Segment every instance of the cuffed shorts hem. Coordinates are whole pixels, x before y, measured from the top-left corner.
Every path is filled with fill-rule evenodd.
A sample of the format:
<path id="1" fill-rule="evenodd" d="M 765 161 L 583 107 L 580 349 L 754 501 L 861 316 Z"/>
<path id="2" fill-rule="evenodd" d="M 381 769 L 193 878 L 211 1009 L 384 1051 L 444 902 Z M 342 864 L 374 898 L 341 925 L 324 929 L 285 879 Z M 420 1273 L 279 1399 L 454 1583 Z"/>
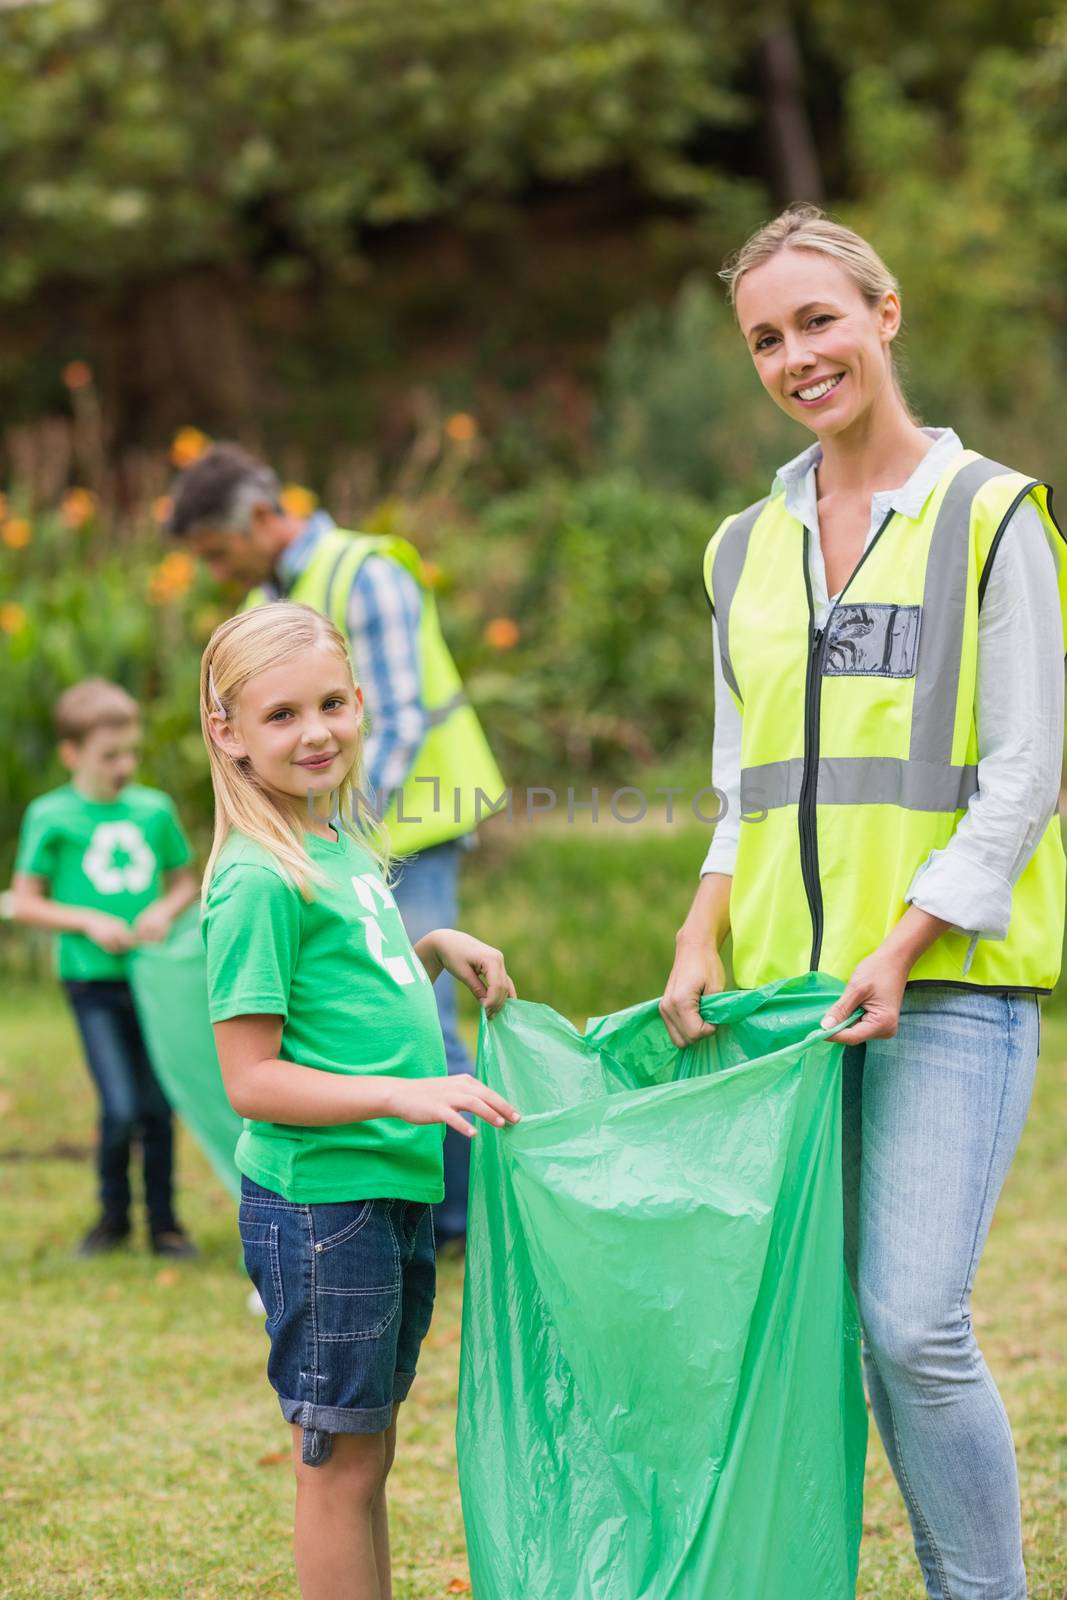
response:
<path id="1" fill-rule="evenodd" d="M 383 1431 L 391 1424 L 393 1415 L 392 1404 L 370 1408 L 340 1408 L 314 1404 L 278 1396 L 280 1407 L 286 1421 L 327 1433 L 370 1434 Z"/>
<path id="2" fill-rule="evenodd" d="M 304 1465 L 322 1466 L 331 1458 L 334 1434 L 368 1435 L 383 1432 L 393 1420 L 393 1404 L 371 1408 L 337 1408 L 298 1401 L 279 1396 L 280 1407 L 285 1421 L 302 1427 L 302 1441 L 301 1458 Z M 394 1403 L 404 1400 L 415 1375 L 397 1374 L 394 1386 Z"/>

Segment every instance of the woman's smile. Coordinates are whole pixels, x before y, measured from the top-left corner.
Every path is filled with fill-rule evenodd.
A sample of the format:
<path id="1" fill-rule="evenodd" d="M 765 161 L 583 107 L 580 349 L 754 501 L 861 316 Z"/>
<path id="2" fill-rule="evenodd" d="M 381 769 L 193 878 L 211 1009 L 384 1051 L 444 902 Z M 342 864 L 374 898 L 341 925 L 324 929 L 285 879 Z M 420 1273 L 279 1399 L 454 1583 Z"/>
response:
<path id="1" fill-rule="evenodd" d="M 827 399 L 840 385 L 847 374 L 841 372 L 793 390 L 791 397 L 807 407 L 817 406 Z"/>

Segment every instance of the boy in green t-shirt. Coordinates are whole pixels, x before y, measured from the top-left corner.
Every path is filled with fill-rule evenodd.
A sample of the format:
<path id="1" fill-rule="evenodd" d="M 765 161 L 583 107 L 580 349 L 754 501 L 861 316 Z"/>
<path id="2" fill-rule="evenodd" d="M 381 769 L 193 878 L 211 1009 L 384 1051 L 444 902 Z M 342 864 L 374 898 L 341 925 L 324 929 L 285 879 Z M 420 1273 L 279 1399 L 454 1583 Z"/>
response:
<path id="1" fill-rule="evenodd" d="M 128 953 L 140 943 L 163 941 L 176 914 L 197 897 L 197 883 L 188 865 L 191 854 L 172 801 L 162 792 L 132 783 L 140 740 L 138 704 L 120 687 L 102 679 L 88 679 L 65 691 L 54 708 L 59 754 L 72 780 L 32 801 L 23 819 L 15 865 L 13 908 L 15 919 L 59 931 L 57 971 L 72 1005 L 101 1104 L 99 1163 L 101 1216 L 78 1245 L 79 1255 L 95 1255 L 124 1243 L 130 1234 L 129 1160 L 132 1139 L 139 1134 L 143 1148 L 145 1194 L 152 1250 L 160 1256 L 191 1256 L 196 1250 L 176 1220 L 173 1204 L 173 1144 L 171 1110 L 153 1073 L 127 981 Z"/>

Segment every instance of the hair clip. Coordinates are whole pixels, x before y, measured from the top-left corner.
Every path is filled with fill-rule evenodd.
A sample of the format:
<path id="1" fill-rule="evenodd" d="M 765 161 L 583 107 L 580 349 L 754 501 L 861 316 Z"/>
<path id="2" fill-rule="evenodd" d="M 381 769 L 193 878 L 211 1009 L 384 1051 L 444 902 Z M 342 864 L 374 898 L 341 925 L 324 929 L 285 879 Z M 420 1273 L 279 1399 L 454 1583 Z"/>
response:
<path id="1" fill-rule="evenodd" d="M 217 714 L 226 719 L 228 715 L 215 686 L 212 669 L 209 667 L 208 671 L 207 684 L 209 695 Z"/>

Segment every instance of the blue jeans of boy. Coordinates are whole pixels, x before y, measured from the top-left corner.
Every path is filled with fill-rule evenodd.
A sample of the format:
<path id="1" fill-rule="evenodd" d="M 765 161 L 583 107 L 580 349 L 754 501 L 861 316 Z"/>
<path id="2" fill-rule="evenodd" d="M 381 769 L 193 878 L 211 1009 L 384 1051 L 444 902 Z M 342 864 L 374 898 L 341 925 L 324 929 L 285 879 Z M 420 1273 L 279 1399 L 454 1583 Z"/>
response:
<path id="1" fill-rule="evenodd" d="M 1016 1462 L 1010 1426 L 1001 1398 L 975 1340 L 970 1313 L 971 1291 L 997 1200 L 1019 1141 L 1030 1102 L 1039 1044 L 1039 1011 L 1035 997 L 941 987 L 907 989 L 897 1035 L 844 1050 L 843 1115 L 846 1255 L 864 1327 L 866 1380 L 877 1425 L 909 1513 L 917 1553 L 930 1600 L 1026 1600 Z"/>
<path id="2" fill-rule="evenodd" d="M 81 1034 L 89 1069 L 100 1096 L 101 1112 L 98 1164 L 101 1207 L 106 1216 L 117 1221 L 128 1220 L 131 1198 L 129 1171 L 131 1144 L 139 1136 L 142 1145 L 145 1197 L 151 1230 L 165 1231 L 173 1226 L 173 1138 L 171 1109 L 152 1070 L 128 984 L 122 980 L 69 981 L 64 984 Z"/>
<path id="3" fill-rule="evenodd" d="M 393 886 L 393 895 L 412 943 L 433 929 L 456 927 L 459 862 L 463 848 L 459 841 L 449 841 L 432 847 L 401 863 L 399 880 Z M 445 1200 L 433 1209 L 434 1226 L 438 1244 L 466 1235 L 470 1155 L 469 1140 L 449 1127 L 444 1140 Z M 455 981 L 448 973 L 442 973 L 435 982 L 435 995 L 443 1033 L 449 1074 L 470 1073 L 474 1067 L 457 1029 Z"/>

